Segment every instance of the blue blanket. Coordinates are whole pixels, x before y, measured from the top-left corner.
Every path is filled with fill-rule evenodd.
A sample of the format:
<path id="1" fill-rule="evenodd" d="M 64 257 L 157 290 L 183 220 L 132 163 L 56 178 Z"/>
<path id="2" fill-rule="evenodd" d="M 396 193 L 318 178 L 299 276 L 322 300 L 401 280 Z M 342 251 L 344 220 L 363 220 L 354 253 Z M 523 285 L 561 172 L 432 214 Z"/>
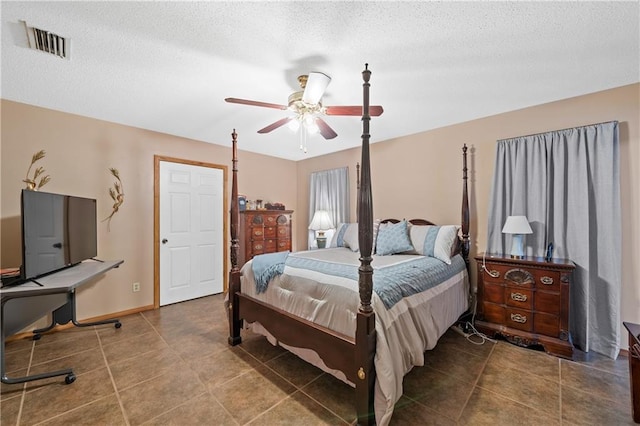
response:
<path id="1" fill-rule="evenodd" d="M 280 252 L 258 255 L 253 257 L 252 262 L 252 268 L 255 279 L 257 294 L 266 291 L 269 281 L 274 277 L 283 273 L 285 265 L 285 262 L 289 254 L 289 250 L 288 251 Z"/>
<path id="2" fill-rule="evenodd" d="M 465 269 L 466 265 L 461 256 L 458 255 L 452 258 L 452 264 L 448 265 L 440 260 L 432 257 L 418 256 L 413 260 L 380 268 L 374 266 L 373 281 L 373 289 L 380 298 L 388 310 L 404 297 L 413 295 L 434 287 L 452 277 Z M 319 272 L 323 274 L 344 277 L 358 282 L 358 265 L 342 264 L 307 258 L 299 257 L 294 255 L 285 260 L 287 266 Z"/>

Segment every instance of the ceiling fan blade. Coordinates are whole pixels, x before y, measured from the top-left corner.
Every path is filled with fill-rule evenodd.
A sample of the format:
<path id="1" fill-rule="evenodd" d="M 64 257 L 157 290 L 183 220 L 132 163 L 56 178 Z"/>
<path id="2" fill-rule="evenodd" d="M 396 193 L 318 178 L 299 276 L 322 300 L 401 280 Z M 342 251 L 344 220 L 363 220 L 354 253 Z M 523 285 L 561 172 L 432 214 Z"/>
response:
<path id="1" fill-rule="evenodd" d="M 319 132 L 325 139 L 331 139 L 336 138 L 337 134 L 325 121 L 320 118 L 316 118 L 315 121 L 316 125 L 318 126 Z"/>
<path id="2" fill-rule="evenodd" d="M 325 107 L 325 111 L 326 115 L 332 115 L 355 116 L 362 116 L 362 106 L 329 106 Z M 380 116 L 384 111 L 382 106 L 370 105 L 369 108 L 369 116 Z"/>
<path id="3" fill-rule="evenodd" d="M 258 133 L 262 134 L 271 132 L 272 131 L 286 124 L 294 118 L 292 117 L 288 117 L 281 119 L 267 126 L 262 129 L 258 130 Z"/>
<path id="4" fill-rule="evenodd" d="M 319 72 L 312 72 L 309 73 L 305 88 L 302 99 L 303 102 L 310 105 L 314 105 L 318 104 L 322 97 L 327 87 L 331 80 L 331 77 L 323 73 Z"/>
<path id="5" fill-rule="evenodd" d="M 271 108 L 283 110 L 287 110 L 288 106 L 284 105 L 269 103 L 257 101 L 248 100 L 235 98 L 225 98 L 225 102 L 232 103 L 248 105 Z"/>

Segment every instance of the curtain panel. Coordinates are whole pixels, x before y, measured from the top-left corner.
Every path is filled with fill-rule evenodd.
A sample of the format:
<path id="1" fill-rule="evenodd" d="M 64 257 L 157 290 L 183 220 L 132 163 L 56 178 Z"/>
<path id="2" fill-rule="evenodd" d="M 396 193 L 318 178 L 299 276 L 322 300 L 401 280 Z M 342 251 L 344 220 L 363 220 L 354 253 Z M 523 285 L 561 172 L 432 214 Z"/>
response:
<path id="1" fill-rule="evenodd" d="M 327 210 L 335 227 L 340 223 L 345 223 L 349 221 L 350 213 L 349 174 L 348 167 L 333 169 L 310 173 L 310 189 L 309 214 L 308 223 L 311 223 L 314 213 L 318 210 Z M 308 249 L 316 247 L 315 235 L 314 231 L 309 230 L 308 239 Z M 327 242 L 332 238 L 333 231 L 326 232 Z"/>
<path id="2" fill-rule="evenodd" d="M 525 255 L 544 257 L 547 245 L 552 242 L 554 246 L 553 257 L 571 259 L 576 265 L 570 289 L 570 330 L 575 345 L 586 351 L 592 350 L 615 359 L 619 353 L 621 336 L 620 302 L 621 288 L 621 229 L 618 121 L 610 122 L 498 141 L 489 214 L 487 251 L 491 253 L 506 253 L 511 245 L 511 235 L 500 232 L 508 215 L 526 215 L 534 233 L 525 236 Z"/>

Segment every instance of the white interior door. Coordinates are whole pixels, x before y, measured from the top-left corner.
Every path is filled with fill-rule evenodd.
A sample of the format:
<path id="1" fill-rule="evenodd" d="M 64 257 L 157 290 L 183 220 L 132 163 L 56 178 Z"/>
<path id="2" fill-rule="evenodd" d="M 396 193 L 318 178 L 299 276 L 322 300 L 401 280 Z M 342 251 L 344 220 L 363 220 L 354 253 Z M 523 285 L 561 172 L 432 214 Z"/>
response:
<path id="1" fill-rule="evenodd" d="M 212 168 L 164 161 L 160 162 L 160 306 L 223 292 L 223 264 L 224 228 L 223 217 L 224 173 L 222 169 Z"/>

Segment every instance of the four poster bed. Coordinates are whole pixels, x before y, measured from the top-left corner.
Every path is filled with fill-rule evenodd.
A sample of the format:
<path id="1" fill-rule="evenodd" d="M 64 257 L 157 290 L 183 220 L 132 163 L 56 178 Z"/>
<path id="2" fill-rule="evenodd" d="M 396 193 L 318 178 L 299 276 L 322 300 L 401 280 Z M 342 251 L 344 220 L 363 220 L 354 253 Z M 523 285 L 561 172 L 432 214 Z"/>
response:
<path id="1" fill-rule="evenodd" d="M 434 347 L 438 339 L 469 307 L 468 255 L 469 251 L 469 216 L 467 190 L 466 146 L 463 147 L 463 183 L 462 224 L 455 229 L 450 252 L 435 258 L 433 252 L 427 253 L 429 236 L 443 228 L 425 220 L 415 219 L 408 222 L 391 219 L 373 223 L 369 149 L 369 86 L 370 72 L 366 66 L 363 72 L 363 126 L 360 188 L 358 192 L 358 222 L 352 230 L 357 229 L 357 242 L 347 236 L 352 225 L 344 225 L 343 232 L 337 231 L 331 248 L 285 254 L 280 272 L 271 276 L 267 284 L 256 285 L 265 279 L 255 276 L 256 258 L 244 265 L 241 272 L 238 266 L 238 241 L 237 134 L 233 131 L 233 157 L 231 206 L 231 266 L 228 299 L 230 345 L 241 344 L 240 332 L 243 321 L 252 324 L 253 331 L 265 335 L 271 343 L 280 345 L 304 359 L 355 387 L 355 402 L 358 424 L 388 424 L 394 404 L 401 397 L 403 376 L 415 365 L 424 365 L 424 351 Z M 383 256 L 381 243 L 403 226 L 417 250 Z M 378 242 L 378 254 L 374 255 L 374 237 Z"/>

